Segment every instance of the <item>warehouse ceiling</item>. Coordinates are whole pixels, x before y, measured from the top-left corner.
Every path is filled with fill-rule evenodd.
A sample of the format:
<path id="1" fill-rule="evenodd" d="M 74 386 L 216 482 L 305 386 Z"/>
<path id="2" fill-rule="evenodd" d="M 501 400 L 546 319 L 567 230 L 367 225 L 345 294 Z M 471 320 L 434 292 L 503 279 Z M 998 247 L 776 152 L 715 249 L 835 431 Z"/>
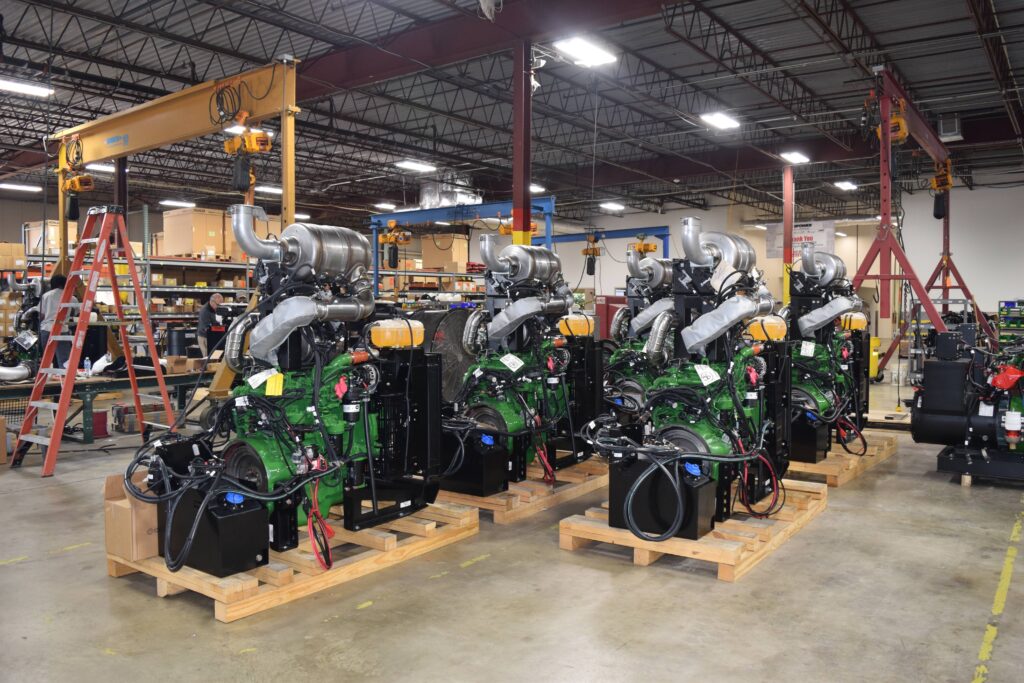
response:
<path id="1" fill-rule="evenodd" d="M 951 144 L 958 181 L 966 186 L 1008 186 L 1021 181 L 1023 108 L 1018 76 L 1024 68 L 1024 5 L 1016 0 L 715 0 L 659 3 L 642 0 L 497 0 L 494 21 L 485 17 L 477 0 L 77 0 L 9 0 L 2 5 L 0 77 L 49 84 L 56 92 L 48 99 L 0 92 L 0 180 L 42 184 L 45 135 L 204 81 L 232 75 L 289 54 L 301 60 L 296 154 L 298 208 L 316 219 L 358 225 L 382 202 L 414 205 L 423 179 L 467 178 L 487 201 L 511 198 L 512 118 L 512 43 L 525 38 L 533 42 L 538 87 L 533 98 L 533 180 L 556 197 L 561 219 L 587 222 L 611 199 L 632 212 L 743 203 L 765 218 L 781 214 L 781 151 L 802 150 L 813 162 L 797 168 L 798 216 L 857 216 L 877 214 L 878 148 L 862 123 L 865 98 L 873 85 L 872 66 L 888 64 L 929 118 L 959 114 L 965 139 Z M 133 204 L 175 198 L 218 207 L 239 201 L 228 189 L 231 165 L 218 140 L 211 136 L 131 158 L 129 184 Z M 553 40 L 583 34 L 615 54 L 616 62 L 595 68 L 578 67 L 552 47 Z M 898 156 L 897 179 L 906 191 L 926 191 L 931 165 L 908 144 Z M 721 111 L 740 121 L 739 129 L 711 129 L 699 115 Z M 401 159 L 425 160 L 441 169 L 433 174 L 408 173 L 393 166 Z M 274 184 L 280 169 L 272 153 L 257 166 L 261 180 Z M 110 195 L 109 177 L 99 173 L 97 199 Z M 845 193 L 832 183 L 850 179 L 859 189 Z M 0 197 L 24 199 L 24 195 L 0 191 Z M 273 196 L 258 199 L 273 211 Z"/>

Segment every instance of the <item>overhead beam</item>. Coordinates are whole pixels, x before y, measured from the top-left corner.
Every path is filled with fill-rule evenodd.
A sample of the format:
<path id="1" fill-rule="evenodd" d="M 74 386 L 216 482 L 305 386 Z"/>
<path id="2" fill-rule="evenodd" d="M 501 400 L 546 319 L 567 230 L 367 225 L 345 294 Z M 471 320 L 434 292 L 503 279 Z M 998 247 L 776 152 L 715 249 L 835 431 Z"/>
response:
<path id="1" fill-rule="evenodd" d="M 975 24 L 976 30 L 985 52 L 994 79 L 1001 92 L 1007 114 L 1017 136 L 1021 137 L 1024 126 L 1024 106 L 1007 50 L 1007 46 L 1002 32 L 993 0 L 966 0 L 967 7 Z"/>
<path id="2" fill-rule="evenodd" d="M 398 77 L 429 68 L 443 66 L 511 48 L 520 41 L 542 42 L 617 25 L 626 21 L 657 15 L 663 4 L 675 4 L 678 0 L 551 0 L 508 0 L 493 23 L 472 15 L 461 14 L 405 31 L 391 38 L 383 45 L 364 45 L 336 50 L 305 62 L 301 68 L 297 96 L 300 101 L 325 96 L 338 91 Z"/>

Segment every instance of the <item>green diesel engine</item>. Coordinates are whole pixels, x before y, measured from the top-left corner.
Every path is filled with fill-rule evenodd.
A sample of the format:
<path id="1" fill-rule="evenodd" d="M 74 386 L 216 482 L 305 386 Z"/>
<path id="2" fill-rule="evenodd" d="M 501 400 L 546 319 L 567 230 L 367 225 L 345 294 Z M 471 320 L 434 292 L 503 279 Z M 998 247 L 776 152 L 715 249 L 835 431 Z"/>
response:
<path id="1" fill-rule="evenodd" d="M 753 341 L 744 330 L 770 312 L 775 304 L 762 284 L 751 245 L 741 237 L 714 232 L 702 233 L 695 219 L 685 219 L 682 235 L 687 258 L 671 261 L 671 277 L 657 270 L 669 264 L 630 256 L 631 278 L 660 283 L 650 291 L 657 296 L 646 308 L 623 315 L 631 317 L 625 343 L 613 354 L 608 373 L 608 396 L 614 415 L 590 422 L 583 432 L 597 449 L 610 457 L 609 524 L 628 529 L 641 538 L 661 541 L 674 536 L 696 539 L 712 530 L 714 523 L 728 518 L 737 502 L 759 517 L 774 513 L 783 502 L 780 480 L 786 469 L 789 433 L 789 367 L 782 334 L 778 330 L 765 341 Z M 654 306 L 659 310 L 648 325 L 646 312 Z"/>
<path id="2" fill-rule="evenodd" d="M 863 304 L 846 278 L 845 263 L 835 255 L 816 251 L 809 244 L 803 246 L 801 257 L 802 269 L 790 274 L 790 306 L 783 314 L 790 320 L 789 328 L 792 362 L 792 395 L 793 417 L 791 459 L 806 462 L 818 462 L 826 456 L 834 439 L 850 453 L 863 454 L 867 449 L 862 434 L 868 408 L 870 345 L 866 317 L 861 311 Z M 851 449 L 850 443 L 860 441 L 860 447 Z"/>
<path id="3" fill-rule="evenodd" d="M 572 313 L 573 293 L 562 277 L 560 258 L 550 250 L 539 246 L 507 245 L 498 254 L 495 235 L 482 235 L 479 252 L 485 264 L 486 305 L 469 314 L 462 332 L 462 350 L 474 358 L 446 409 L 446 453 L 450 454 L 441 486 L 454 491 L 483 496 L 508 489 L 508 483 L 524 480 L 530 463 L 540 464 L 546 481 L 553 482 L 557 470 L 589 458 L 591 451 L 585 442 L 577 438 L 578 428 L 601 410 L 601 353 L 593 338 L 593 325 L 588 317 Z"/>
<path id="4" fill-rule="evenodd" d="M 126 472 L 126 484 L 138 498 L 159 504 L 160 551 L 172 571 L 186 564 L 221 577 L 266 563 L 269 551 L 286 551 L 299 545 L 299 529 L 305 529 L 322 568 L 331 567 L 329 513 L 342 512 L 345 529 L 358 530 L 416 512 L 435 499 L 440 468 L 441 381 L 439 357 L 422 351 L 423 328 L 420 322 L 378 316 L 367 271 L 372 254 L 367 238 L 347 228 L 306 224 L 290 225 L 276 242 L 256 238 L 252 218 L 263 211 L 242 204 L 231 208 L 235 237 L 248 253 L 261 259 L 255 268 L 260 293 L 255 308 L 235 321 L 225 338 L 224 360 L 243 380 L 219 407 L 209 429 L 194 435 L 167 433 L 143 448 Z M 148 492 L 132 483 L 135 470 L 147 470 Z"/>

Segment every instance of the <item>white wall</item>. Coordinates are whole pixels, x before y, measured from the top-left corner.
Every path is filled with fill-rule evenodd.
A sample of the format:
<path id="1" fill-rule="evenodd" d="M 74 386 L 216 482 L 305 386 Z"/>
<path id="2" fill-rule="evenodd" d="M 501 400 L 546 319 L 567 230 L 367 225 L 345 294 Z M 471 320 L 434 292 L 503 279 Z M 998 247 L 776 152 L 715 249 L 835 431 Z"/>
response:
<path id="1" fill-rule="evenodd" d="M 1024 283 L 1019 276 L 1024 266 L 1024 189 L 981 188 L 971 191 L 958 186 L 953 192 L 951 242 L 954 261 L 983 309 L 992 312 L 1001 298 L 1024 297 Z M 624 216 L 602 216 L 595 221 L 596 227 L 606 229 L 669 226 L 672 231 L 670 256 L 680 257 L 679 222 L 684 215 L 700 216 L 705 230 L 721 230 L 741 234 L 753 244 L 758 256 L 758 265 L 765 270 L 769 286 L 777 297 L 781 295 L 782 259 L 766 259 L 764 232 L 743 227 L 742 221 L 755 219 L 756 211 L 748 206 L 713 207 L 710 211 L 682 210 L 658 214 L 631 214 Z M 941 222 L 932 218 L 932 198 L 927 192 L 904 196 L 904 238 L 911 263 L 920 278 L 927 279 L 937 263 L 941 249 Z M 624 288 L 626 276 L 625 255 L 627 246 L 636 239 L 607 240 L 594 277 L 584 276 L 581 287 L 593 287 L 598 294 L 614 294 L 616 288 Z M 846 263 L 851 279 L 876 234 L 876 224 L 860 224 L 841 224 L 838 229 L 849 236 L 836 238 L 836 252 Z M 583 269 L 582 242 L 556 244 L 567 281 L 575 285 Z"/>

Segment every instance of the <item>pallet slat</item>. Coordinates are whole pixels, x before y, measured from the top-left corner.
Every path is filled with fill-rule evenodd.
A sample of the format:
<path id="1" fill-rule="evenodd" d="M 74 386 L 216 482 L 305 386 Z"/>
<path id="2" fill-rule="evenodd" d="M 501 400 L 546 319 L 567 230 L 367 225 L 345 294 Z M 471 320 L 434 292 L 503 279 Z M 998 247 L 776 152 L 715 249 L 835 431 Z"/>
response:
<path id="1" fill-rule="evenodd" d="M 108 574 L 114 578 L 141 571 L 157 579 L 157 594 L 163 598 L 189 590 L 213 598 L 215 618 L 219 621 L 232 622 L 378 571 L 477 534 L 479 529 L 478 509 L 448 504 L 430 505 L 412 516 L 387 523 L 392 532 L 375 529 L 351 532 L 332 524 L 336 536 L 331 541 L 332 548 L 355 546 L 358 552 L 340 558 L 336 552 L 334 566 L 326 572 L 320 569 L 312 552 L 301 547 L 284 553 L 272 552 L 270 564 L 249 572 L 223 578 L 218 578 L 188 567 L 175 572 L 168 571 L 161 556 L 133 562 L 108 554 Z"/>
<path id="2" fill-rule="evenodd" d="M 798 475 L 809 478 L 822 478 L 829 487 L 839 487 L 851 481 L 894 455 L 897 449 L 897 440 L 895 436 L 880 433 L 876 431 L 866 431 L 865 436 L 868 442 L 867 452 L 862 456 L 851 455 L 841 451 L 833 450 L 819 463 L 811 463 L 795 461 L 790 462 L 787 474 Z"/>
<path id="3" fill-rule="evenodd" d="M 639 566 L 647 566 L 666 554 L 710 562 L 717 565 L 717 575 L 720 580 L 732 582 L 743 576 L 825 509 L 827 505 L 827 486 L 819 483 L 782 480 L 787 490 L 787 499 L 781 515 L 765 520 L 739 515 L 717 525 L 712 532 L 697 540 L 674 538 L 661 542 L 653 542 L 638 538 L 628 530 L 609 527 L 607 507 L 589 509 L 585 515 L 576 515 L 562 520 L 559 527 L 561 548 L 570 551 L 578 550 L 596 542 L 607 543 L 633 549 L 633 562 Z"/>
<path id="4" fill-rule="evenodd" d="M 495 524 L 510 524 L 607 486 L 608 480 L 608 464 L 591 459 L 556 472 L 556 487 L 543 482 L 543 469 L 532 466 L 527 469 L 527 480 L 510 484 L 508 491 L 482 497 L 442 490 L 438 495 L 438 501 L 467 505 L 492 512 Z"/>

